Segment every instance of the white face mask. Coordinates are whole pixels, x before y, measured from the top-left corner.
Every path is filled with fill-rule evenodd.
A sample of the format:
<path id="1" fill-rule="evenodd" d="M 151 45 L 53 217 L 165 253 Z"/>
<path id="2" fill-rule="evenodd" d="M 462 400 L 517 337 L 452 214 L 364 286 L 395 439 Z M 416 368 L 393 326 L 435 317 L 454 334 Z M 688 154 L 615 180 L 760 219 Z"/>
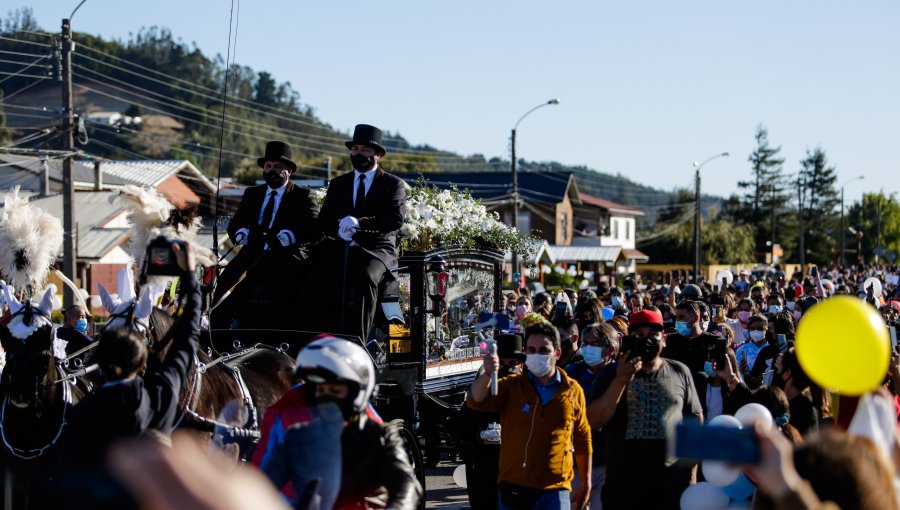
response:
<path id="1" fill-rule="evenodd" d="M 760 342 L 765 339 L 766 335 L 766 331 L 750 330 L 749 335 L 751 340 L 756 343 Z"/>
<path id="2" fill-rule="evenodd" d="M 710 321 L 701 321 L 701 324 L 702 332 L 705 332 L 704 333 L 708 331 L 710 326 Z"/>
<path id="3" fill-rule="evenodd" d="M 553 367 L 550 355 L 534 354 L 527 354 L 525 364 L 528 370 L 537 377 L 543 377 L 549 375 Z"/>

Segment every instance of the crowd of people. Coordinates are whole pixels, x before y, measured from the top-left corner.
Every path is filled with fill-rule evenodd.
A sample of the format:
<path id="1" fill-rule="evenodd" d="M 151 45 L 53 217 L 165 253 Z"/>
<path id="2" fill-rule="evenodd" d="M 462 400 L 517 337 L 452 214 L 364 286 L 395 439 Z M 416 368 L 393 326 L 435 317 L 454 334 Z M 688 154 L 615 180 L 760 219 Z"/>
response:
<path id="1" fill-rule="evenodd" d="M 894 267 L 848 267 L 786 275 L 776 267 L 772 272 L 727 274 L 721 281 L 690 283 L 670 274 L 657 282 L 628 278 L 620 286 L 601 284 L 597 288 L 532 294 L 525 289 L 504 295 L 505 311 L 515 318 L 517 330 L 498 337 L 499 355 L 485 354 L 484 368 L 471 387 L 466 412 L 490 413 L 478 423 L 497 422 L 501 431 L 500 444 L 468 441 L 467 474 L 490 472 L 485 463 L 496 462 L 497 484 L 468 480 L 471 508 L 507 509 L 584 508 L 724 509 L 728 504 L 756 508 L 802 509 L 815 508 L 898 508 L 898 418 L 900 411 L 900 357 L 894 352 L 880 390 L 863 397 L 836 394 L 816 384 L 807 373 L 795 347 L 796 330 L 810 310 L 837 295 L 850 295 L 881 313 L 884 330 L 896 328 L 900 302 Z M 717 423 L 730 418 L 750 403 L 769 411 L 771 427 L 756 424 L 761 461 L 743 467 L 740 481 L 752 490 L 735 498 L 736 487 L 713 488 L 725 498 L 697 497 L 691 487 L 713 487 L 703 480 L 717 481 L 712 467 L 699 469 L 699 460 L 674 457 L 676 424 L 691 420 Z M 867 426 L 875 409 L 891 415 L 888 426 Z M 491 373 L 500 375 L 495 394 L 490 388 Z M 854 349 L 854 338 L 845 338 L 848 354 Z"/>

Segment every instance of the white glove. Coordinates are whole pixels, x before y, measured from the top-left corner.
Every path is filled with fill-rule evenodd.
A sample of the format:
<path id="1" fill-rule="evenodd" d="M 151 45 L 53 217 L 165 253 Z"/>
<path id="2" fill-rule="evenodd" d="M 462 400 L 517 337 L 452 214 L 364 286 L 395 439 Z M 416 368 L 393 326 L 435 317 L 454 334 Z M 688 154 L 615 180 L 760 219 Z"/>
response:
<path id="1" fill-rule="evenodd" d="M 355 232 L 359 227 L 359 223 L 358 219 L 352 216 L 345 216 L 340 222 L 339 226 L 339 230 L 347 230 L 352 228 Z"/>
<path id="2" fill-rule="evenodd" d="M 287 247 L 294 244 L 293 234 L 288 230 L 284 229 L 279 232 L 276 237 L 283 247 Z"/>
<path id="3" fill-rule="evenodd" d="M 249 234 L 249 230 L 246 228 L 241 228 L 236 231 L 235 236 L 235 240 L 236 244 L 241 245 L 246 245 L 248 240 Z"/>
<path id="4" fill-rule="evenodd" d="M 359 222 L 355 217 L 347 216 L 340 221 L 338 233 L 339 237 L 345 241 L 352 241 L 353 235 L 359 230 Z"/>

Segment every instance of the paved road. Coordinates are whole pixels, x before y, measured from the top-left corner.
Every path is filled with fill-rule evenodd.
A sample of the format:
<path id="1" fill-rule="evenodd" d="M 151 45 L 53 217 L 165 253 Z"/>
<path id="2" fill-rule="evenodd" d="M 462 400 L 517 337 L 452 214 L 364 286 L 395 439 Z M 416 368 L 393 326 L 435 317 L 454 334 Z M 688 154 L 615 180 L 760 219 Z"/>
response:
<path id="1" fill-rule="evenodd" d="M 469 508 L 467 495 L 465 490 L 454 483 L 452 476 L 454 470 L 458 464 L 454 462 L 446 461 L 441 461 L 436 468 L 426 469 L 426 509 L 462 509 Z"/>

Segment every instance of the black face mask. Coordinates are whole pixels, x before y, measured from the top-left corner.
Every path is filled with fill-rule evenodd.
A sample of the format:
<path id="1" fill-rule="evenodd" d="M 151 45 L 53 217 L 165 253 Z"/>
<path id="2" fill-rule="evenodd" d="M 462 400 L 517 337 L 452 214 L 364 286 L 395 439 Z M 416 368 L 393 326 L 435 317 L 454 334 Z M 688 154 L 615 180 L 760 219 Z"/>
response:
<path id="1" fill-rule="evenodd" d="M 498 372 L 499 377 L 504 377 L 508 375 L 521 374 L 521 370 L 519 366 L 511 367 L 505 366 L 500 368 Z"/>
<path id="2" fill-rule="evenodd" d="M 276 189 L 281 187 L 287 181 L 288 175 L 287 169 L 280 171 L 264 171 L 263 176 L 264 180 L 268 186 L 272 189 Z"/>
<path id="3" fill-rule="evenodd" d="M 572 353 L 573 349 L 573 341 L 570 339 L 566 339 L 561 342 L 561 350 L 564 354 L 565 355 Z"/>
<path id="4" fill-rule="evenodd" d="M 375 164 L 374 156 L 368 157 L 361 154 L 351 154 L 350 159 L 353 167 L 357 170 L 361 172 L 369 170 L 373 168 Z"/>

